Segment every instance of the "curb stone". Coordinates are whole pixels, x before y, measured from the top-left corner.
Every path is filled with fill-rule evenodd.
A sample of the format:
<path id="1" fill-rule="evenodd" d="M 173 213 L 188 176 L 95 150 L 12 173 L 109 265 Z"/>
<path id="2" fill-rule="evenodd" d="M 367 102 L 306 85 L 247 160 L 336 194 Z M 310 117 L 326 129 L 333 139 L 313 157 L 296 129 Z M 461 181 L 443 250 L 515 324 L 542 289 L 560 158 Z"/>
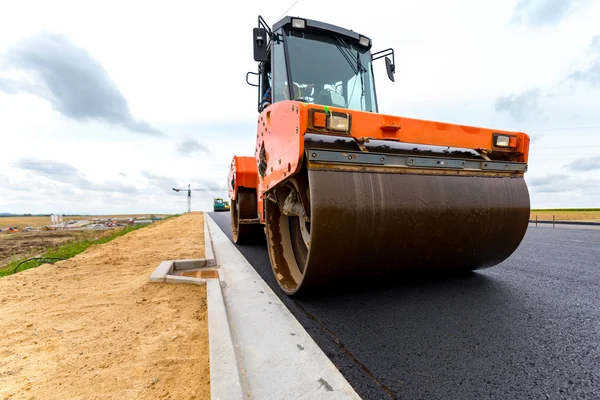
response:
<path id="1" fill-rule="evenodd" d="M 249 398 L 264 399 L 281 399 L 285 398 L 302 399 L 360 399 L 360 397 L 336 367 L 274 292 L 256 271 L 209 215 L 204 214 L 209 223 L 213 247 L 218 264 L 219 278 L 226 285 L 221 289 L 238 358 L 238 370 L 242 373 L 245 392 Z"/>
<path id="2" fill-rule="evenodd" d="M 239 363 L 232 334 L 227 311 L 222 291 L 222 283 L 217 274 L 217 278 L 199 278 L 174 274 L 179 271 L 187 271 L 213 269 L 218 270 L 207 220 L 204 212 L 204 224 L 205 258 L 199 259 L 168 260 L 161 262 L 150 276 L 150 281 L 168 283 L 184 283 L 202 285 L 206 285 L 208 324 L 210 383 L 211 400 L 242 399 L 246 398 L 242 385 L 242 379 L 239 368 Z"/>
<path id="3" fill-rule="evenodd" d="M 361 399 L 340 372 L 262 278 L 243 256 L 208 214 L 204 212 L 205 230 L 205 259 L 171 260 L 161 262 L 149 279 L 155 282 L 204 284 L 207 288 L 208 321 L 209 329 L 210 390 L 212 400 L 257 398 L 332 399 Z M 217 278 L 197 278 L 172 274 L 177 271 L 207 270 L 212 269 L 218 272 Z"/>
<path id="4" fill-rule="evenodd" d="M 207 220 L 208 215 L 204 212 L 204 247 L 205 257 L 198 259 L 172 260 L 167 260 L 160 263 L 150 276 L 150 281 L 155 282 L 166 282 L 168 277 L 171 283 L 176 283 L 177 279 L 182 278 L 176 275 L 170 276 L 175 270 L 196 269 L 210 267 L 215 267 L 217 264 L 214 254 L 210 231 Z M 185 279 L 181 281 L 186 281 Z"/>

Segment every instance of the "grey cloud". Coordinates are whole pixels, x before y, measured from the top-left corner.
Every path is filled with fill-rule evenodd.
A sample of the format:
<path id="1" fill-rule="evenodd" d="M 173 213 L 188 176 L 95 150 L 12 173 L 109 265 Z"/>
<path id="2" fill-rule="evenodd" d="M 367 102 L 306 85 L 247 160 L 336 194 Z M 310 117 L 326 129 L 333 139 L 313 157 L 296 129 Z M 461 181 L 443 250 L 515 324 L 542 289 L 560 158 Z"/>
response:
<path id="1" fill-rule="evenodd" d="M 47 203 L 51 199 L 55 200 L 61 197 L 75 196 L 75 192 L 64 185 L 58 185 L 54 182 L 47 182 L 36 180 L 26 180 L 14 184 L 7 188 L 6 195 L 13 198 L 42 203 Z"/>
<path id="2" fill-rule="evenodd" d="M 177 192 L 173 191 L 173 188 L 183 189 L 187 192 L 187 185 L 190 184 L 192 189 L 200 189 L 200 191 L 195 191 L 191 196 L 202 197 L 210 197 L 216 193 L 222 196 L 222 192 L 227 192 L 227 188 L 225 183 L 217 184 L 214 180 L 198 179 L 190 181 L 185 181 L 185 179 L 180 180 L 176 180 L 173 178 L 155 174 L 147 171 L 141 171 L 140 174 L 152 185 L 160 189 L 165 193 L 173 195 L 181 195 L 182 192 Z"/>
<path id="3" fill-rule="evenodd" d="M 517 120 L 522 121 L 530 116 L 530 115 L 535 114 L 539 115 L 539 108 L 538 104 L 542 91 L 538 88 L 532 88 L 520 94 L 512 94 L 508 96 L 501 96 L 496 99 L 495 106 L 496 111 L 504 111 L 508 113 Z"/>
<path id="4" fill-rule="evenodd" d="M 18 80 L 0 77 L 0 90 L 8 94 L 27 93 L 36 95 L 48 101 L 53 108 L 63 115 L 76 121 L 83 122 L 90 120 L 96 120 L 123 127 L 132 131 L 153 136 L 163 136 L 164 134 L 147 123 L 136 119 L 132 115 L 127 101 L 102 65 L 84 49 L 77 46 L 64 35 L 43 31 L 38 34 L 25 40 L 7 51 L 0 63 L 3 70 L 15 70 L 27 74 Z"/>
<path id="5" fill-rule="evenodd" d="M 540 118 L 543 113 L 538 104 L 542 101 L 550 101 L 554 100 L 559 101 L 567 96 L 574 96 L 577 92 L 577 83 L 586 83 L 592 86 L 600 87 L 600 35 L 596 35 L 591 40 L 587 54 L 590 58 L 589 67 L 574 71 L 558 82 L 553 86 L 542 89 L 538 88 L 533 88 L 525 91 L 520 94 L 512 94 L 508 96 L 502 96 L 497 98 L 495 104 L 495 110 L 506 112 L 518 121 L 523 121 L 531 117 Z M 576 113 L 571 113 L 570 118 L 571 122 L 579 118 Z"/>
<path id="6" fill-rule="evenodd" d="M 591 60 L 587 68 L 575 71 L 568 76 L 566 80 L 569 80 L 577 82 L 585 82 L 591 85 L 600 87 L 600 35 L 597 35 L 592 38 L 589 48 L 589 53 L 591 57 Z"/>
<path id="7" fill-rule="evenodd" d="M 168 194 L 177 194 L 177 192 L 173 191 L 173 188 L 180 188 L 182 187 L 180 183 L 174 179 L 169 177 L 160 176 L 160 175 L 153 174 L 147 171 L 141 171 L 140 173 L 143 177 L 147 179 L 150 184 L 159 188 L 164 192 Z"/>
<path id="8" fill-rule="evenodd" d="M 121 172 L 119 172 L 119 176 L 120 175 L 126 178 L 127 178 L 127 175 L 125 173 Z"/>
<path id="9" fill-rule="evenodd" d="M 6 175 L 0 174 L 0 186 L 4 186 L 9 184 L 9 179 Z"/>
<path id="10" fill-rule="evenodd" d="M 208 148 L 201 144 L 197 140 L 190 138 L 185 138 L 180 144 L 177 149 L 178 153 L 184 156 L 189 156 L 195 153 L 202 152 L 208 155 L 209 153 Z"/>
<path id="11" fill-rule="evenodd" d="M 214 180 L 200 179 L 202 180 L 198 180 L 196 185 L 192 184 L 192 188 L 198 188 L 210 193 L 225 192 L 228 190 L 226 182 L 217 182 Z"/>
<path id="12" fill-rule="evenodd" d="M 510 22 L 515 23 L 534 26 L 555 25 L 564 20 L 575 11 L 583 8 L 591 4 L 591 0 L 519 0 L 514 10 L 513 16 Z"/>
<path id="13" fill-rule="evenodd" d="M 583 171 L 600 170 L 600 155 L 586 158 L 579 158 L 568 164 L 565 166 L 568 168 L 575 171 Z"/>
<path id="14" fill-rule="evenodd" d="M 86 190 L 106 192 L 135 193 L 137 190 L 133 187 L 124 185 L 117 182 L 112 182 L 96 183 L 89 180 L 77 169 L 71 165 L 66 163 L 55 161 L 22 158 L 13 163 L 13 166 L 20 169 L 26 170 L 31 172 L 61 183 L 70 184 L 78 188 Z"/>
<path id="15" fill-rule="evenodd" d="M 28 170 L 58 181 L 63 182 L 85 181 L 85 179 L 81 173 L 74 167 L 68 164 L 60 162 L 47 160 L 40 161 L 22 158 L 15 162 L 14 166 L 21 169 Z"/>
<path id="16" fill-rule="evenodd" d="M 528 178 L 527 182 L 530 187 L 538 193 L 560 193 L 573 192 L 590 189 L 596 189 L 600 188 L 600 180 L 594 179 L 587 179 L 569 176 L 562 174 L 553 174 L 545 176 Z"/>
<path id="17" fill-rule="evenodd" d="M 528 185 L 532 187 L 536 187 L 543 186 L 554 183 L 554 182 L 558 181 L 562 181 L 569 178 L 568 177 L 567 175 L 558 174 L 554 174 L 552 175 L 548 175 L 541 177 L 533 177 L 528 179 Z"/>

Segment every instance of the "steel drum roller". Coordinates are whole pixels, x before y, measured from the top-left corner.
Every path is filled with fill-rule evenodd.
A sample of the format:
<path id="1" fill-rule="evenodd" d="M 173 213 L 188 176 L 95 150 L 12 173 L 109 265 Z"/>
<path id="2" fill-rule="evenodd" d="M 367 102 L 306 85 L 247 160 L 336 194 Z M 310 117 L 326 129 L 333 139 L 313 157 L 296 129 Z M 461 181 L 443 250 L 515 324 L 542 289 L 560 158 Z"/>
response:
<path id="1" fill-rule="evenodd" d="M 507 259 L 520 244 L 528 225 L 530 201 L 526 184 L 523 177 L 404 173 L 377 171 L 361 166 L 361 171 L 337 170 L 329 166 L 308 167 L 308 200 L 310 204 L 310 222 L 303 225 L 310 233 L 307 247 L 298 228 L 303 223 L 298 216 L 285 216 L 274 203 L 267 202 L 267 233 L 271 253 L 277 247 L 288 255 L 273 263 L 273 270 L 284 292 L 293 295 L 301 286 L 303 291 L 325 285 L 331 287 L 346 279 L 358 279 L 378 275 L 431 272 L 448 272 L 479 269 L 493 266 Z M 298 192 L 306 189 L 298 185 Z"/>

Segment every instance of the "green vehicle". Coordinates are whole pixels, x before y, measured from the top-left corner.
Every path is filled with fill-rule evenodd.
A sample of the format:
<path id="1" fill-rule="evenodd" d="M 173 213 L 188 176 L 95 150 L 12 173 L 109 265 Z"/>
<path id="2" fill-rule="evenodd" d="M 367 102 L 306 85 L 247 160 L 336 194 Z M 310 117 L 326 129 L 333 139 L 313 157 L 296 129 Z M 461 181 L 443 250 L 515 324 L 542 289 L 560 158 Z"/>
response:
<path id="1" fill-rule="evenodd" d="M 229 211 L 230 209 L 229 201 L 225 201 L 221 198 L 215 198 L 213 204 L 213 209 L 215 212 L 220 211 Z"/>

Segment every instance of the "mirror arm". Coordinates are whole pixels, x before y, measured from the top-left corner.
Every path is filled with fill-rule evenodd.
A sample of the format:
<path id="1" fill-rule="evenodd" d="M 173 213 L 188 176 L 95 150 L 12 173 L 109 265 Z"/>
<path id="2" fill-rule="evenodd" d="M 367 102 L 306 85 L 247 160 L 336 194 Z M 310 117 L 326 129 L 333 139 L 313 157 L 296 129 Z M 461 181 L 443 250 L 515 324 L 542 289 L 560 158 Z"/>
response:
<path id="1" fill-rule="evenodd" d="M 259 76 L 259 74 L 254 72 L 247 72 L 246 77 L 246 83 L 251 86 L 258 87 L 260 86 L 258 84 L 254 84 L 250 82 L 249 83 L 248 75 L 250 74 L 254 75 Z"/>
<path id="2" fill-rule="evenodd" d="M 395 67 L 395 63 L 394 52 L 393 48 L 389 48 L 375 53 L 372 53 L 372 61 L 382 58 L 388 55 L 391 55 L 392 59 L 392 63 Z"/>
<path id="3" fill-rule="evenodd" d="M 272 32 L 270 28 L 264 19 L 259 14 L 258 19 L 258 28 L 260 29 L 262 26 L 268 33 L 270 39 L 272 36 Z"/>

